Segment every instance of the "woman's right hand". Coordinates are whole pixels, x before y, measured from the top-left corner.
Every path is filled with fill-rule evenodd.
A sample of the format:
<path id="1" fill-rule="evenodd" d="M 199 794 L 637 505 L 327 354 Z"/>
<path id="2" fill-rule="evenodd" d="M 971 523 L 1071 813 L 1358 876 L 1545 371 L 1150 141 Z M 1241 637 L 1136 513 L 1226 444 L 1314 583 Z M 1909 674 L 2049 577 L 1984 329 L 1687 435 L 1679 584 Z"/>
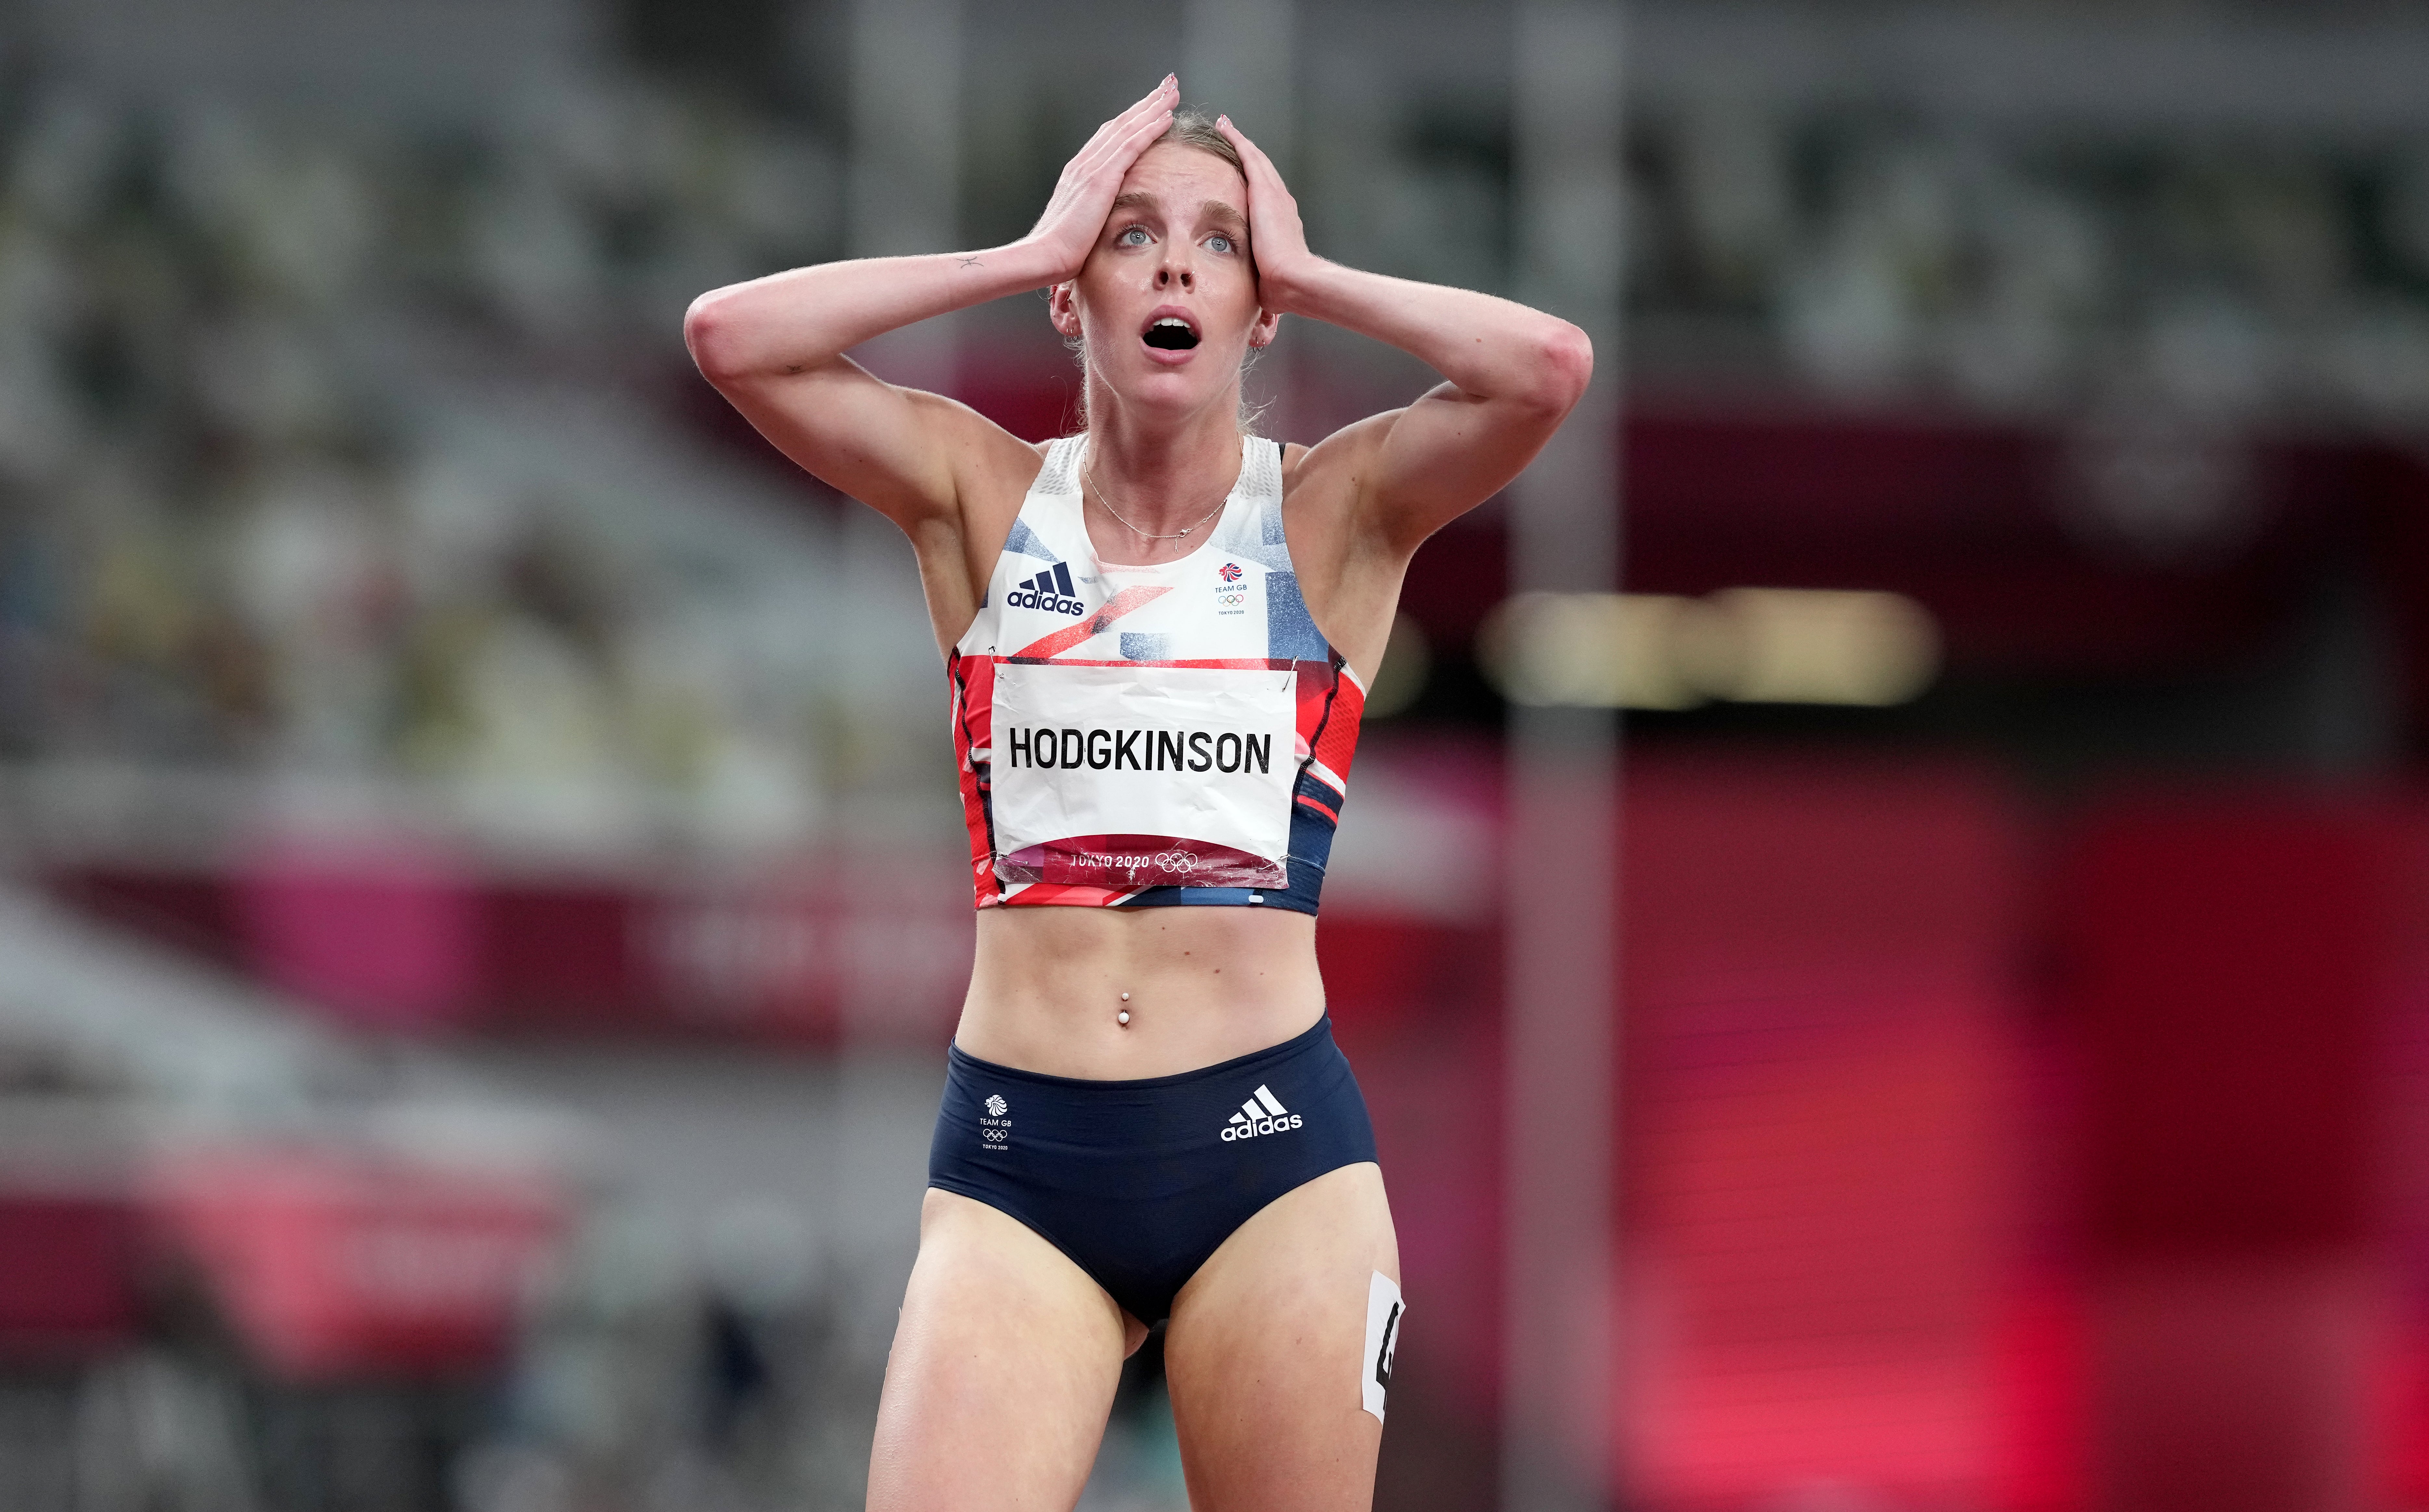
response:
<path id="1" fill-rule="evenodd" d="M 1168 75 L 1153 91 L 1121 114 L 1103 124 L 1075 157 L 1065 165 L 1049 201 L 1026 241 L 1050 254 L 1053 284 L 1078 275 L 1103 228 L 1130 166 L 1168 128 L 1179 101 L 1177 76 Z"/>

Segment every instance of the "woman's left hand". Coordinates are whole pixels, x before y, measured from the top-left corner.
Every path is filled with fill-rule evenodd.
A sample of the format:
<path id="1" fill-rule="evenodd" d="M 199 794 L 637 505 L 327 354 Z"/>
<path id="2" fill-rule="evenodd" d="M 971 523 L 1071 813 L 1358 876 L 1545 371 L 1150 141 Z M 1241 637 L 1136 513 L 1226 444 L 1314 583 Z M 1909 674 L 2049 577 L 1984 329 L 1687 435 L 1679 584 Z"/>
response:
<path id="1" fill-rule="evenodd" d="M 1234 145 L 1243 159 L 1248 189 L 1250 252 L 1258 274 L 1261 305 L 1270 315 L 1292 312 L 1295 288 L 1305 273 L 1321 261 L 1308 249 L 1303 224 L 1295 200 L 1270 158 L 1225 117 L 1218 117 L 1217 127 Z"/>

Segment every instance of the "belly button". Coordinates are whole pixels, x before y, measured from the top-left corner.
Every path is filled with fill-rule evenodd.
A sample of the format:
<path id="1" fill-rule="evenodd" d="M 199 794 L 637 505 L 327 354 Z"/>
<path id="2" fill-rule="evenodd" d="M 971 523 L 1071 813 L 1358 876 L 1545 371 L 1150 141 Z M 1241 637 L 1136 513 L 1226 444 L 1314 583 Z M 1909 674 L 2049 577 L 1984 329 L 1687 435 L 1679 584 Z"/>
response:
<path id="1" fill-rule="evenodd" d="M 1126 1007 L 1117 1011 L 1116 1019 L 1118 1024 L 1127 1027 L 1131 1021 L 1131 1013 Z M 1123 992 L 1119 994 L 1121 1002 L 1128 1003 L 1131 995 L 1127 992 Z"/>

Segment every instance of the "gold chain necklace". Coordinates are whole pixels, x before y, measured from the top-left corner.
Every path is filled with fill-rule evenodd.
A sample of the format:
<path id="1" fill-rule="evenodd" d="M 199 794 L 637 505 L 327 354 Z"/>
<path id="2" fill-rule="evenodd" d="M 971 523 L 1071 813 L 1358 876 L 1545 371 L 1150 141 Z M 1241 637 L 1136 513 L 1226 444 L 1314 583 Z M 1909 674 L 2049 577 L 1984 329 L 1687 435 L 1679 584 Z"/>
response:
<path id="1" fill-rule="evenodd" d="M 1184 538 L 1214 517 L 1228 502 L 1228 492 L 1203 516 L 1190 525 L 1173 533 L 1162 534 L 1148 532 L 1133 524 L 1114 508 L 1106 492 L 1093 475 L 1093 459 L 1083 474 L 1083 480 L 1095 489 L 1099 504 L 1110 516 L 1138 536 L 1148 540 L 1175 540 Z"/>

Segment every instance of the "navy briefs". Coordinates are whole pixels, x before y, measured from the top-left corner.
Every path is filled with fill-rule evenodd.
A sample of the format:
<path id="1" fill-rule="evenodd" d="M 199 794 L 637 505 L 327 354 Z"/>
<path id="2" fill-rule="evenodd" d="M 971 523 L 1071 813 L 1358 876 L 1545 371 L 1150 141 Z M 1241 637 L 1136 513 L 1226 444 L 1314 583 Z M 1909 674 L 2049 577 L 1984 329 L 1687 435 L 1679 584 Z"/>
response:
<path id="1" fill-rule="evenodd" d="M 1168 1317 L 1175 1295 L 1220 1244 L 1250 1217 L 1282 1194 L 1335 1168 L 1377 1159 L 1374 1137 L 1363 1096 L 1325 1019 L 1288 1041 L 1195 1072 L 1137 1080 L 1086 1080 L 1006 1068 L 950 1049 L 950 1072 L 931 1150 L 929 1184 L 1002 1210 L 1052 1242 L 1137 1320 L 1151 1325 Z"/>

